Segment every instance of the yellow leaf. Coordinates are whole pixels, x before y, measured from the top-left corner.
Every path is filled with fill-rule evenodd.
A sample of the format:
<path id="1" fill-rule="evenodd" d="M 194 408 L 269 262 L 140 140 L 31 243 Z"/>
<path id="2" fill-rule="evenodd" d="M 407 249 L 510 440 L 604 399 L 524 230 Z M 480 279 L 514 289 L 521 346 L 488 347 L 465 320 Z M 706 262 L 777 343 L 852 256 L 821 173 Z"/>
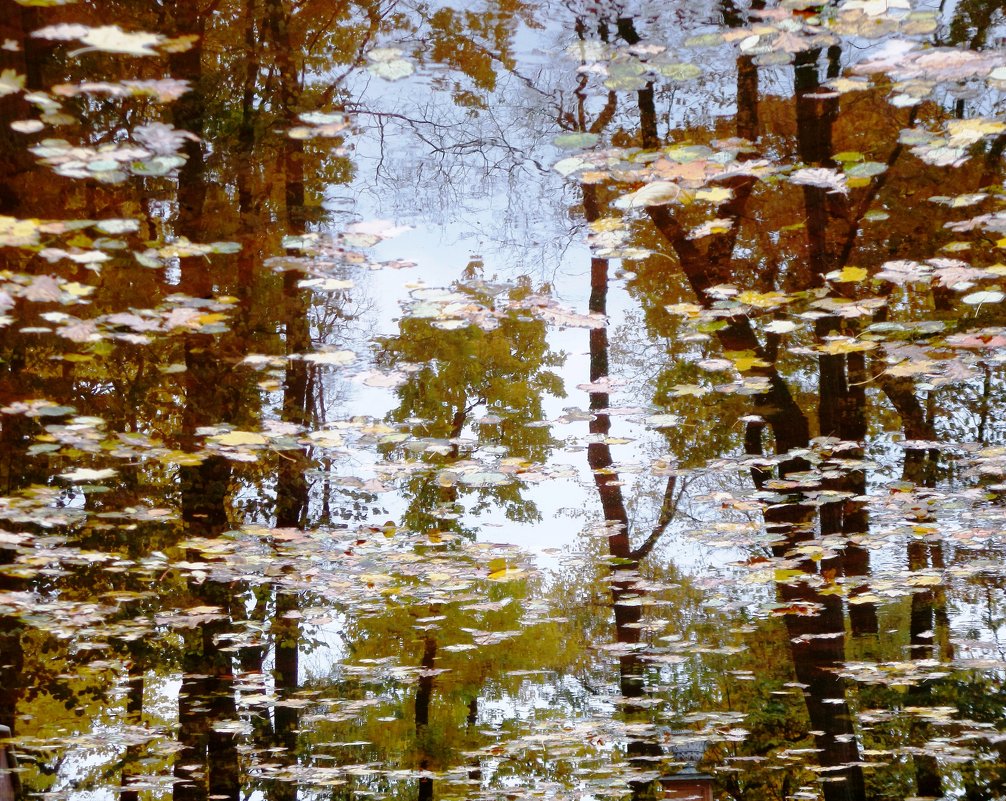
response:
<path id="1" fill-rule="evenodd" d="M 220 313 L 209 313 L 198 316 L 197 320 L 198 324 L 202 326 L 224 321 L 228 319 L 228 315 Z"/>
<path id="2" fill-rule="evenodd" d="M 600 233 L 625 230 L 626 226 L 625 222 L 620 218 L 616 217 L 604 217 L 590 222 L 589 226 L 593 232 Z"/>
<path id="3" fill-rule="evenodd" d="M 792 302 L 792 298 L 783 293 L 778 292 L 774 292 L 761 293 L 749 290 L 740 293 L 736 296 L 736 300 L 742 303 L 760 308 L 772 308 Z"/>
<path id="4" fill-rule="evenodd" d="M 83 297 L 91 294 L 95 289 L 95 287 L 82 284 L 78 282 L 70 282 L 63 285 L 62 289 L 74 297 Z"/>
<path id="5" fill-rule="evenodd" d="M 696 304 L 689 303 L 668 304 L 664 307 L 669 313 L 683 315 L 689 317 L 696 317 L 701 313 L 702 307 Z"/>
<path id="6" fill-rule="evenodd" d="M 324 429 L 309 433 L 310 439 L 318 443 L 323 447 L 339 447 L 343 445 L 344 441 L 340 432 L 329 429 Z"/>
<path id="7" fill-rule="evenodd" d="M 755 367 L 768 367 L 769 363 L 759 358 L 753 352 L 747 351 L 741 352 L 725 352 L 724 356 L 734 362 L 734 367 L 740 372 L 745 372 Z"/>
<path id="8" fill-rule="evenodd" d="M 157 457 L 157 460 L 165 464 L 170 464 L 182 466 L 196 466 L 202 464 L 204 458 L 201 454 L 187 453 L 183 451 L 170 451 Z"/>
<path id="9" fill-rule="evenodd" d="M 448 581 L 453 577 L 449 573 L 437 572 L 429 572 L 424 576 L 427 581 L 431 583 L 440 583 Z"/>
<path id="10" fill-rule="evenodd" d="M 696 193 L 696 199 L 717 204 L 730 200 L 733 196 L 733 191 L 726 187 L 715 186 L 700 188 Z"/>
<path id="11" fill-rule="evenodd" d="M 856 282 L 864 280 L 868 276 L 868 272 L 865 268 L 848 266 L 841 270 L 835 280 L 839 282 Z"/>
<path id="12" fill-rule="evenodd" d="M 7 246 L 29 246 L 39 243 L 39 221 L 32 219 L 19 219 L 0 215 L 0 245 Z"/>
<path id="13" fill-rule="evenodd" d="M 878 346 L 875 342 L 865 341 L 859 341 L 846 338 L 838 339 L 816 347 L 819 352 L 831 355 L 838 355 L 856 352 L 872 350 Z"/>
<path id="14" fill-rule="evenodd" d="M 164 40 L 161 44 L 160 48 L 164 51 L 170 53 L 179 53 L 184 52 L 192 48 L 199 38 L 198 35 L 189 34 L 173 38 Z"/>
<path id="15" fill-rule="evenodd" d="M 696 397 L 700 397 L 708 393 L 708 389 L 698 385 L 690 384 L 679 384 L 672 388 L 672 395 L 676 397 L 692 396 Z"/>
<path id="16" fill-rule="evenodd" d="M 492 581 L 509 581 L 520 577 L 524 575 L 525 571 L 521 569 L 511 568 L 504 568 L 504 569 L 493 572 L 489 574 L 488 579 Z"/>
<path id="17" fill-rule="evenodd" d="M 507 560 L 503 558 L 496 558 L 489 560 L 488 567 L 491 573 L 498 572 L 507 568 Z"/>
<path id="18" fill-rule="evenodd" d="M 937 364 L 934 360 L 920 359 L 918 360 L 907 360 L 890 367 L 886 372 L 890 375 L 898 377 L 906 377 L 923 374 L 933 370 Z"/>
<path id="19" fill-rule="evenodd" d="M 794 569 L 779 569 L 774 571 L 773 578 L 776 583 L 791 583 L 795 580 L 800 580 L 805 579 L 809 576 L 806 572 Z"/>
<path id="20" fill-rule="evenodd" d="M 214 436 L 210 438 L 218 444 L 235 447 L 251 445 L 265 445 L 269 440 L 261 434 L 254 432 L 235 430 L 224 434 Z"/>
<path id="21" fill-rule="evenodd" d="M 951 120 L 946 125 L 946 129 L 950 136 L 951 145 L 965 147 L 975 143 L 987 136 L 993 136 L 1003 132 L 1006 126 L 1002 121 L 984 118 L 972 118 L 974 119 Z"/>

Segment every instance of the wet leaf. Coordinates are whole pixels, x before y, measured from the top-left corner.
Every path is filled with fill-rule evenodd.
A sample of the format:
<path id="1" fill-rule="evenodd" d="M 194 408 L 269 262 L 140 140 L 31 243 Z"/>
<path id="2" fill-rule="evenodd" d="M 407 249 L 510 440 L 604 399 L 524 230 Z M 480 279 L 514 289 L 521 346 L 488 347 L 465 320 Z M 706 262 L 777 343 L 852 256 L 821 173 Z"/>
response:
<path id="1" fill-rule="evenodd" d="M 844 11 L 860 10 L 868 16 L 875 17 L 887 14 L 893 11 L 910 11 L 912 7 L 910 0 L 844 0 L 840 8 Z"/>
<path id="2" fill-rule="evenodd" d="M 17 93 L 23 90 L 25 86 L 25 76 L 17 73 L 16 71 L 9 68 L 4 68 L 0 73 L 0 97 Z"/>
<path id="3" fill-rule="evenodd" d="M 234 430 L 226 433 L 212 436 L 211 440 L 221 445 L 237 447 L 249 445 L 263 445 L 268 442 L 268 438 L 258 433 L 238 430 Z"/>
<path id="4" fill-rule="evenodd" d="M 367 69 L 374 75 L 389 81 L 395 81 L 408 76 L 414 72 L 414 68 L 411 62 L 402 57 L 403 51 L 398 48 L 390 47 L 388 48 L 375 48 L 367 53 L 368 62 Z"/>
<path id="5" fill-rule="evenodd" d="M 670 181 L 655 181 L 637 190 L 623 196 L 614 202 L 615 208 L 626 209 L 637 209 L 649 206 L 659 206 L 671 204 L 687 204 L 694 198 L 693 193 Z"/>
<path id="6" fill-rule="evenodd" d="M 108 468 L 103 469 L 77 468 L 73 470 L 59 475 L 63 478 L 73 482 L 94 481 L 98 481 L 115 476 L 118 472 L 114 469 Z"/>
<path id="7" fill-rule="evenodd" d="M 661 75 L 675 81 L 685 81 L 694 80 L 703 74 L 702 68 L 697 65 L 689 63 L 676 63 L 674 64 L 663 64 L 659 65 L 658 70 Z"/>
<path id="8" fill-rule="evenodd" d="M 128 32 L 116 25 L 109 25 L 92 28 L 88 26 L 75 24 L 61 24 L 47 27 L 33 32 L 33 36 L 41 38 L 63 40 L 76 39 L 88 46 L 70 54 L 74 55 L 90 51 L 98 51 L 141 56 L 158 54 L 153 47 L 164 42 L 166 38 L 160 34 L 141 32 Z"/>
<path id="9" fill-rule="evenodd" d="M 565 133 L 557 136 L 553 139 L 553 143 L 557 147 L 565 149 L 576 149 L 593 147 L 599 140 L 598 134 L 589 133 Z"/>
<path id="10" fill-rule="evenodd" d="M 345 350 L 336 350 L 334 351 L 305 354 L 302 358 L 306 361 L 318 364 L 335 365 L 344 365 L 353 362 L 356 358 L 355 352 Z"/>
<path id="11" fill-rule="evenodd" d="M 838 171 L 825 168 L 805 168 L 796 171 L 790 175 L 789 180 L 796 184 L 823 188 L 832 193 L 847 194 L 848 190 L 846 176 Z"/>
<path id="12" fill-rule="evenodd" d="M 868 271 L 864 268 L 848 266 L 839 271 L 828 274 L 829 279 L 840 283 L 849 282 L 858 282 L 862 281 L 868 277 Z"/>
<path id="13" fill-rule="evenodd" d="M 870 161 L 865 161 L 845 166 L 845 174 L 851 178 L 871 178 L 886 172 L 888 166 L 882 163 Z"/>
<path id="14" fill-rule="evenodd" d="M 988 290 L 971 293 L 963 297 L 962 301 L 970 305 L 977 305 L 987 303 L 993 304 L 1001 302 L 1006 296 L 1004 293 L 997 290 Z"/>

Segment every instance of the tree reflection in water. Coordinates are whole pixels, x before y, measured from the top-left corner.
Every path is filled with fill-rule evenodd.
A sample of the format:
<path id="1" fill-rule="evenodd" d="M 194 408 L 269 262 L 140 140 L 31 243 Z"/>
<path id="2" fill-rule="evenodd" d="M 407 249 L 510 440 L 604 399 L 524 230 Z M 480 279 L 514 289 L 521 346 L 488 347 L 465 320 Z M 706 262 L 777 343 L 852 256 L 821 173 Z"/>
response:
<path id="1" fill-rule="evenodd" d="M 714 798 L 997 798 L 1003 794 L 1002 603 L 1002 187 L 1005 18 L 998 2 L 703 2 L 659 8 L 489 1 L 481 7 L 373 2 L 56 3 L 0 0 L 0 518 L 0 719 L 20 757 L 18 797 L 229 798 L 677 797 L 694 768 Z"/>

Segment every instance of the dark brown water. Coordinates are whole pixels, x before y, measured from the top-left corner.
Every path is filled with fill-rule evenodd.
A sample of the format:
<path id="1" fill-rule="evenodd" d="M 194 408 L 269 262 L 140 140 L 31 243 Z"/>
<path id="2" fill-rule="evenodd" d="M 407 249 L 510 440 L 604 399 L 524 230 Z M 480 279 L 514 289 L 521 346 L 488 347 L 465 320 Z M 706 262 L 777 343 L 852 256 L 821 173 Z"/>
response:
<path id="1" fill-rule="evenodd" d="M 0 799 L 320 801 L 324 799 L 684 799 L 875 801 L 1006 799 L 1006 188 L 1006 11 L 992 0 L 848 0 L 440 3 L 354 0 L 0 0 L 0 725 L 12 730 L 0 768 Z"/>

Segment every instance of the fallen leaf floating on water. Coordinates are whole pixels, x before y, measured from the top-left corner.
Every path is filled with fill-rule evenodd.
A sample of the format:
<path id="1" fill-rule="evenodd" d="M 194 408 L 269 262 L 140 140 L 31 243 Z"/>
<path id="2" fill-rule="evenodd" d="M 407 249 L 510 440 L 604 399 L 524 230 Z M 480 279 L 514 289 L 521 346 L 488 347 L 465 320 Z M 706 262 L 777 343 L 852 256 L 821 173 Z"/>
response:
<path id="1" fill-rule="evenodd" d="M 11 94 L 15 94 L 23 90 L 25 85 L 25 76 L 17 73 L 14 69 L 6 68 L 0 72 L 0 98 Z"/>
<path id="2" fill-rule="evenodd" d="M 967 295 L 962 298 L 963 302 L 970 305 L 978 305 L 987 303 L 991 304 L 1000 303 L 1006 296 L 1003 292 L 996 290 L 989 290 L 987 291 L 980 291 Z"/>
<path id="3" fill-rule="evenodd" d="M 401 49 L 393 47 L 376 48 L 367 53 L 367 70 L 376 76 L 389 81 L 395 81 L 411 75 L 414 71 L 412 63 L 402 57 L 403 53 Z"/>
<path id="4" fill-rule="evenodd" d="M 96 51 L 140 56 L 157 55 L 158 51 L 152 48 L 168 41 L 166 37 L 160 34 L 143 32 L 128 32 L 116 25 L 94 27 L 78 24 L 64 23 L 43 28 L 32 33 L 33 37 L 55 40 L 77 40 L 88 46 L 70 53 L 74 55 Z"/>
<path id="5" fill-rule="evenodd" d="M 308 124 L 290 128 L 287 132 L 288 136 L 294 139 L 307 140 L 318 138 L 332 138 L 342 135 L 349 127 L 349 120 L 345 115 L 337 113 L 309 112 L 298 115 L 300 120 Z"/>
<path id="6" fill-rule="evenodd" d="M 268 442 L 268 438 L 257 432 L 235 430 L 226 433 L 212 436 L 210 439 L 215 442 L 222 445 L 235 447 L 253 445 L 263 445 Z"/>
<path id="7" fill-rule="evenodd" d="M 692 229 L 688 234 L 688 238 L 693 240 L 700 239 L 710 236 L 726 233 L 733 227 L 734 221 L 730 219 L 714 219 L 708 221 L 697 227 Z"/>
<path id="8" fill-rule="evenodd" d="M 39 132 L 45 128 L 45 124 L 38 120 L 19 120 L 10 123 L 11 129 L 21 133 L 29 134 Z"/>
<path id="9" fill-rule="evenodd" d="M 825 168 L 804 168 L 796 171 L 789 176 L 789 180 L 793 183 L 801 185 L 823 188 L 831 193 L 848 194 L 848 187 L 846 175 L 836 170 Z"/>
<path id="10" fill-rule="evenodd" d="M 150 97 L 159 102 L 166 103 L 177 99 L 190 90 L 190 81 L 171 78 L 144 80 L 124 80 L 120 83 L 96 81 L 85 81 L 78 84 L 60 84 L 53 86 L 51 90 L 54 95 L 62 97 L 73 97 L 80 94 L 105 95 L 113 97 L 128 97 L 139 96 Z"/>
<path id="11" fill-rule="evenodd" d="M 187 140 L 198 142 L 199 138 L 190 132 L 177 129 L 172 125 L 159 122 L 152 122 L 133 128 L 132 137 L 139 143 L 158 155 L 168 155 L 173 154 L 181 150 Z"/>
<path id="12" fill-rule="evenodd" d="M 693 193 L 673 182 L 667 181 L 655 181 L 635 191 L 622 196 L 613 204 L 616 208 L 625 209 L 637 209 L 652 206 L 660 206 L 672 204 L 684 204 L 690 202 L 693 197 Z"/>
<path id="13" fill-rule="evenodd" d="M 955 82 L 989 77 L 994 71 L 1006 65 L 1006 54 L 993 50 L 982 52 L 950 48 L 917 49 L 919 45 L 907 41 L 891 40 L 882 49 L 882 53 L 852 67 L 853 73 L 866 74 L 883 73 L 898 81 L 918 79 L 936 82 Z"/>
<path id="14" fill-rule="evenodd" d="M 933 273 L 930 266 L 917 262 L 908 260 L 886 261 L 875 277 L 900 285 L 912 282 L 929 282 Z"/>
<path id="15" fill-rule="evenodd" d="M 101 480 L 115 476 L 118 472 L 114 469 L 109 468 L 101 469 L 78 468 L 68 472 L 60 474 L 61 477 L 74 482 L 92 481 Z"/>
<path id="16" fill-rule="evenodd" d="M 356 355 L 353 351 L 345 350 L 335 350 L 322 352 L 306 354 L 301 357 L 303 360 L 317 364 L 330 365 L 344 365 L 355 361 Z"/>
<path id="17" fill-rule="evenodd" d="M 842 11 L 860 10 L 869 17 L 877 17 L 895 11 L 908 13 L 912 8 L 910 0 L 845 0 L 838 9 Z"/>

